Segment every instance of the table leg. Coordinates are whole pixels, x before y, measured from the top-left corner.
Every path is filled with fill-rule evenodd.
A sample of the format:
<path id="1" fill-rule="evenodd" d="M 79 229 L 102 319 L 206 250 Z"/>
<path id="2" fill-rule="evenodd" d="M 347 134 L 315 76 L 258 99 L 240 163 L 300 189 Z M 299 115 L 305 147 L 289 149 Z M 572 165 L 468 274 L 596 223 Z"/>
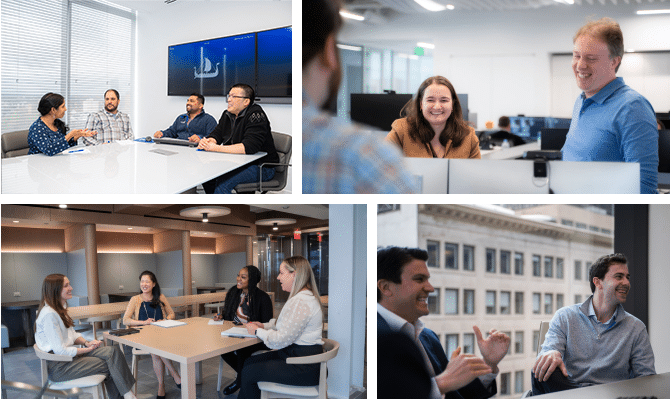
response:
<path id="1" fill-rule="evenodd" d="M 202 361 L 200 361 L 196 363 L 195 372 L 196 377 L 195 379 L 195 383 L 199 385 L 202 384 Z"/>
<path id="2" fill-rule="evenodd" d="M 195 368 L 195 363 L 180 363 L 180 372 L 182 379 L 182 399 L 196 399 Z"/>
<path id="3" fill-rule="evenodd" d="M 22 313 L 23 325 L 23 329 L 26 336 L 26 346 L 29 347 L 33 346 L 35 342 L 34 339 L 33 327 L 31 321 L 32 317 L 31 316 L 32 309 L 23 309 Z"/>

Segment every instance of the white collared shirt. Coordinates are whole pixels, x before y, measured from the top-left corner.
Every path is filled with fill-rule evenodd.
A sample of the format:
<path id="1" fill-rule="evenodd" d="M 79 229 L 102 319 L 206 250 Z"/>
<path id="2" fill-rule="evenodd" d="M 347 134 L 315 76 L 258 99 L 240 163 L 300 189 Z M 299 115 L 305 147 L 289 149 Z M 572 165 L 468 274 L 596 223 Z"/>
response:
<path id="1" fill-rule="evenodd" d="M 73 357 L 77 355 L 77 349 L 74 345 L 75 340 L 83 335 L 76 332 L 73 327 L 66 328 L 62 320 L 56 311 L 48 305 L 46 303 L 39 313 L 36 322 L 36 326 L 35 339 L 36 343 L 40 349 L 46 352 L 53 351 L 54 354 L 65 355 Z"/>

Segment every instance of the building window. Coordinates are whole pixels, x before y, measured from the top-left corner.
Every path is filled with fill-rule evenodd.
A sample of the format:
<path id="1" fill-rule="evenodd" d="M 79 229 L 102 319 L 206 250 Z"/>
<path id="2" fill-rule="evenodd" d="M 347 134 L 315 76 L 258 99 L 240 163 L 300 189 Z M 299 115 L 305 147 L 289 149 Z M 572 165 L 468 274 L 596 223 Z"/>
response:
<path id="1" fill-rule="evenodd" d="M 500 395 L 510 395 L 510 373 L 501 373 L 500 378 Z"/>
<path id="2" fill-rule="evenodd" d="M 515 252 L 515 274 L 518 275 L 523 275 L 524 267 L 524 258 L 523 253 Z"/>
<path id="3" fill-rule="evenodd" d="M 400 210 L 400 204 L 378 204 L 378 214 L 397 210 Z"/>
<path id="4" fill-rule="evenodd" d="M 427 240 L 427 246 L 426 244 L 428 255 L 427 266 L 432 267 L 439 268 L 439 242 L 437 241 Z"/>
<path id="5" fill-rule="evenodd" d="M 458 314 L 458 289 L 445 289 L 445 314 L 454 315 Z"/>
<path id="6" fill-rule="evenodd" d="M 533 293 L 533 314 L 540 314 L 541 312 L 541 294 L 539 293 Z"/>
<path id="7" fill-rule="evenodd" d="M 582 229 L 587 229 L 587 225 L 583 223 L 577 222 L 576 225 L 577 228 Z"/>
<path id="8" fill-rule="evenodd" d="M 564 295 L 562 294 L 557 294 L 556 297 L 556 308 L 557 310 L 563 307 L 564 305 Z"/>
<path id="9" fill-rule="evenodd" d="M 440 289 L 438 288 L 433 292 L 428 294 L 428 307 L 430 314 L 434 314 L 439 315 L 440 313 L 439 307 L 440 299 Z"/>
<path id="10" fill-rule="evenodd" d="M 494 291 L 486 291 L 486 314 L 496 314 L 496 292 Z"/>
<path id="11" fill-rule="evenodd" d="M 474 247 L 465 245 L 463 247 L 463 270 L 474 271 Z"/>
<path id="12" fill-rule="evenodd" d="M 500 314 L 510 314 L 511 312 L 510 306 L 511 298 L 511 293 L 507 291 L 501 291 L 500 298 Z"/>
<path id="13" fill-rule="evenodd" d="M 505 334 L 512 339 L 512 332 L 510 331 L 503 331 L 504 335 Z M 510 344 L 508 347 L 507 355 L 511 354 L 512 352 L 512 346 L 514 346 Z M 488 334 L 487 337 L 491 335 L 489 334 Z"/>
<path id="14" fill-rule="evenodd" d="M 580 295 L 575 295 L 575 304 L 581 304 L 582 302 L 582 296 Z"/>
<path id="15" fill-rule="evenodd" d="M 584 273 L 585 278 L 588 282 L 589 278 L 589 276 L 591 265 L 592 267 L 592 262 L 585 262 L 585 266 Z"/>
<path id="16" fill-rule="evenodd" d="M 603 228 L 602 227 L 601 232 L 604 234 L 608 235 L 612 235 L 612 231 L 608 229 Z"/>
<path id="17" fill-rule="evenodd" d="M 581 280 L 582 276 L 582 268 L 581 261 L 575 260 L 574 264 L 574 268 L 575 280 Z"/>
<path id="18" fill-rule="evenodd" d="M 564 259 L 562 258 L 557 258 L 556 261 L 556 278 L 561 279 L 563 279 Z"/>
<path id="19" fill-rule="evenodd" d="M 458 346 L 458 338 L 459 338 L 458 334 L 447 334 L 446 337 L 446 356 L 450 358 L 454 350 L 456 350 Z"/>
<path id="20" fill-rule="evenodd" d="M 501 249 L 500 253 L 501 273 L 506 274 L 510 274 L 511 272 L 510 264 L 511 262 L 511 252 L 509 251 L 502 251 Z"/>
<path id="21" fill-rule="evenodd" d="M 569 226 L 574 226 L 574 222 L 570 220 L 562 219 L 561 222 L 562 225 Z"/>
<path id="22" fill-rule="evenodd" d="M 524 293 L 522 292 L 515 292 L 515 314 L 524 314 Z"/>
<path id="23" fill-rule="evenodd" d="M 533 255 L 532 261 L 533 263 L 533 276 L 537 276 L 537 277 L 541 276 L 541 259 L 540 255 Z"/>
<path id="24" fill-rule="evenodd" d="M 544 276 L 547 277 L 553 277 L 553 257 L 551 257 L 545 256 L 545 272 Z"/>
<path id="25" fill-rule="evenodd" d="M 523 376 L 524 372 L 522 371 L 516 371 L 515 374 L 515 393 L 524 393 L 524 383 Z"/>
<path id="26" fill-rule="evenodd" d="M 475 291 L 473 290 L 464 290 L 464 314 L 474 314 L 475 312 Z"/>
<path id="27" fill-rule="evenodd" d="M 545 292 L 545 314 L 550 315 L 548 314 L 553 314 L 553 294 L 546 294 Z"/>
<path id="28" fill-rule="evenodd" d="M 472 333 L 464 333 L 463 338 L 463 353 L 474 354 L 474 334 Z"/>
<path id="29" fill-rule="evenodd" d="M 491 273 L 495 273 L 496 271 L 496 250 L 494 249 L 487 248 L 486 251 L 486 271 Z"/>
<path id="30" fill-rule="evenodd" d="M 445 268 L 450 269 L 458 269 L 458 244 L 448 243 L 444 243 L 445 264 Z"/>
<path id="31" fill-rule="evenodd" d="M 539 339 L 539 330 L 534 330 L 533 333 L 533 350 L 538 351 Z"/>
<path id="32" fill-rule="evenodd" d="M 593 225 L 589 226 L 589 230 L 595 232 L 599 232 L 600 230 L 600 228 L 596 226 L 591 226 Z"/>
<path id="33" fill-rule="evenodd" d="M 515 353 L 517 354 L 521 354 L 523 353 L 524 339 L 524 332 L 522 331 L 516 331 L 515 334 Z"/>

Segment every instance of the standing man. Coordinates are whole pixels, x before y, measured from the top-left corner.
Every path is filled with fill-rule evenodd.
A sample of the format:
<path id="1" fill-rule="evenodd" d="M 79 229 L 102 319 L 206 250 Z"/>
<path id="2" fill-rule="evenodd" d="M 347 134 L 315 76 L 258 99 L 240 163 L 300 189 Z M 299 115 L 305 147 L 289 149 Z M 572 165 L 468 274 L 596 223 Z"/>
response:
<path id="1" fill-rule="evenodd" d="M 625 256 L 621 254 L 613 254 L 600 257 L 589 269 L 590 286 L 593 293 L 583 304 L 577 304 L 559 309 L 552 319 L 548 331 L 532 372 L 533 395 L 537 395 L 575 388 L 624 380 L 637 377 L 656 374 L 654 366 L 654 357 L 645 325 L 641 321 L 625 311 L 622 305 L 626 300 L 630 287 L 630 277 Z"/>
<path id="2" fill-rule="evenodd" d="M 255 94 L 253 89 L 249 85 L 240 83 L 232 86 L 227 97 L 228 107 L 224 112 L 214 130 L 210 132 L 207 138 L 200 140 L 198 148 L 202 150 L 238 154 L 253 154 L 266 151 L 267 155 L 249 165 L 242 167 L 203 184 L 205 193 L 230 194 L 236 185 L 243 183 L 258 182 L 261 173 L 260 164 L 265 163 L 279 163 L 279 157 L 275 148 L 269 121 L 261 106 L 254 103 Z M 264 167 L 262 171 L 262 181 L 269 181 L 274 177 L 275 171 L 274 167 Z"/>
<path id="3" fill-rule="evenodd" d="M 618 23 L 607 17 L 587 23 L 577 32 L 573 39 L 574 44 L 572 66 L 578 87 L 583 91 L 576 101 L 573 111 L 571 125 L 562 149 L 564 161 L 634 162 L 640 164 L 640 193 L 657 193 L 658 153 L 658 132 L 656 128 L 654 111 L 648 100 L 625 84 L 621 77 L 616 77 L 624 52 L 623 35 Z"/>
<path id="4" fill-rule="evenodd" d="M 461 354 L 461 347 L 456 348 L 448 361 L 438 337 L 434 332 L 426 328 L 419 317 L 429 314 L 427 303 L 428 295 L 435 290 L 429 282 L 430 275 L 426 263 L 429 255 L 424 249 L 389 247 L 378 250 L 378 283 L 378 334 L 393 332 L 403 333 L 416 343 L 424 360 L 424 364 L 431 376 L 431 399 L 440 399 L 444 394 L 446 399 L 482 399 L 491 397 L 497 393 L 495 378 L 498 372 L 498 364 L 506 354 L 510 343 L 510 338 L 505 334 L 493 329 L 487 339 L 483 339 L 480 329 L 476 326 L 473 327 L 483 359 L 470 354 Z M 401 379 L 405 378 L 401 369 L 394 378 Z"/>
<path id="5" fill-rule="evenodd" d="M 160 130 L 154 133 L 155 138 L 166 137 L 177 138 L 197 143 L 204 137 L 213 131 L 217 124 L 215 119 L 204 111 L 204 104 L 205 100 L 204 96 L 198 93 L 193 93 L 187 98 L 186 109 L 186 113 L 178 116 L 172 126 L 162 131 Z"/>
<path id="6" fill-rule="evenodd" d="M 416 190 L 414 177 L 404 168 L 401 154 L 397 148 L 374 135 L 322 112 L 336 97 L 340 82 L 341 74 L 336 37 L 342 22 L 339 12 L 340 6 L 338 0 L 305 0 L 302 5 L 303 15 L 303 95 L 302 116 L 303 146 L 302 193 L 410 193 Z"/>
<path id="7" fill-rule="evenodd" d="M 133 140 L 134 138 L 129 116 L 126 114 L 118 111 L 118 107 L 120 98 L 117 90 L 113 89 L 109 89 L 104 93 L 105 105 L 103 110 L 90 114 L 87 120 L 85 129 L 90 130 L 94 130 L 99 133 L 95 136 L 81 138 L 83 144 L 88 145 L 95 145 L 112 142 L 120 140 Z"/>

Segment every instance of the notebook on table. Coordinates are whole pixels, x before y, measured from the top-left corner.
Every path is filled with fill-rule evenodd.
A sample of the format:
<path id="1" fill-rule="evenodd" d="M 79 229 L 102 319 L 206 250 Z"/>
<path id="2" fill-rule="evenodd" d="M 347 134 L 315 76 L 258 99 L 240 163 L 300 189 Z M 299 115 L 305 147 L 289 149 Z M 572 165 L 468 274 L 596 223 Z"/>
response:
<path id="1" fill-rule="evenodd" d="M 169 328 L 188 324 L 186 323 L 181 321 L 173 320 L 162 320 L 160 321 L 156 321 L 151 323 L 152 325 L 161 326 L 159 327 Z"/>

